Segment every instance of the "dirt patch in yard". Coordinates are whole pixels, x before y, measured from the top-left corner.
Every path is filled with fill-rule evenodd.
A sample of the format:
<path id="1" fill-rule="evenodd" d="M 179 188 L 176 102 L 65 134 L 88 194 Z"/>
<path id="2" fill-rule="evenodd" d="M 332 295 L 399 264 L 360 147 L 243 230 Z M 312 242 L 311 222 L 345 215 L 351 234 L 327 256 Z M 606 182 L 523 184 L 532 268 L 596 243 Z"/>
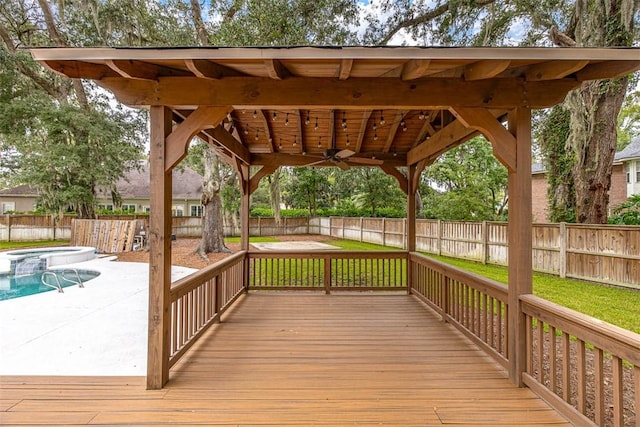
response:
<path id="1" fill-rule="evenodd" d="M 171 243 L 172 265 L 174 265 L 200 269 L 223 259 L 240 250 L 240 243 L 228 243 L 227 247 L 233 252 L 229 253 L 218 253 L 208 254 L 208 260 L 204 260 L 195 251 L 201 239 L 183 238 L 179 238 Z M 125 262 L 138 262 L 149 263 L 149 250 L 141 250 L 117 254 L 117 260 Z M 320 235 L 281 235 L 283 236 L 272 236 L 279 241 L 328 241 L 334 239 L 328 236 Z"/>

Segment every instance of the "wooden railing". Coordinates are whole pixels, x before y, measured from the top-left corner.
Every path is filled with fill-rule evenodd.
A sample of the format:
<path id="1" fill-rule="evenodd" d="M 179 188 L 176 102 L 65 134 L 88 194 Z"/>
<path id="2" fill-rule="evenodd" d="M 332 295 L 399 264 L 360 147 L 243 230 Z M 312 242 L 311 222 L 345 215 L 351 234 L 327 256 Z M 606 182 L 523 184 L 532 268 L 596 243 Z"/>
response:
<path id="1" fill-rule="evenodd" d="M 506 368 L 508 363 L 507 340 L 508 335 L 507 312 L 507 287 L 501 284 L 416 253 L 410 253 L 411 278 L 411 293 L 417 296 L 441 315 L 443 320 L 454 325 Z"/>
<path id="2" fill-rule="evenodd" d="M 173 366 L 175 363 L 209 326 L 218 321 L 224 312 L 244 291 L 244 263 L 247 252 L 243 251 L 210 266 L 173 283 L 170 292 L 171 310 L 170 347 L 169 366 Z"/>
<path id="3" fill-rule="evenodd" d="M 401 251 L 320 251 L 306 252 L 284 251 L 258 251 L 249 253 L 249 289 L 269 289 L 324 290 L 327 294 L 334 290 L 363 290 L 407 290 L 406 269 L 407 252 Z"/>
<path id="4" fill-rule="evenodd" d="M 640 335 L 590 317 L 531 295 L 521 296 L 522 305 L 527 321 L 527 372 L 522 376 L 525 384 L 550 403 L 577 425 L 640 426 L 638 411 L 640 407 Z"/>

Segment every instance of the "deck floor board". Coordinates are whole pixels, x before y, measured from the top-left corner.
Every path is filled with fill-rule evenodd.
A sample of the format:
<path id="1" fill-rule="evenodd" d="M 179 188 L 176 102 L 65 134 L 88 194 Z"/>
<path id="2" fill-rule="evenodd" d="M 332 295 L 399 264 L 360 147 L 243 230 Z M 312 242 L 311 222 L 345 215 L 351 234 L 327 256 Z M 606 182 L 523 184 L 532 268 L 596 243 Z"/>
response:
<path id="1" fill-rule="evenodd" d="M 417 300 L 407 295 L 339 295 L 254 293 L 247 295 L 174 366 L 166 389 L 146 392 L 143 378 L 117 377 L 0 377 L 0 425 L 203 425 L 232 426 L 303 425 L 335 426 L 352 425 L 436 426 L 449 425 L 570 426 L 563 418 L 529 390 L 513 387 L 502 368 L 451 326 L 443 323 Z"/>

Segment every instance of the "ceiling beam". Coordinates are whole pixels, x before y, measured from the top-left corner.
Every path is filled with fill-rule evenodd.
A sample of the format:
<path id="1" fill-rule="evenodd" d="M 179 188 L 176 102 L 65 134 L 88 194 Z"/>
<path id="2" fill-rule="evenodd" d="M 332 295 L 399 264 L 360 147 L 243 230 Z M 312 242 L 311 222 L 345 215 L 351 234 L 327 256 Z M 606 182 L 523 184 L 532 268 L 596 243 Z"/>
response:
<path id="1" fill-rule="evenodd" d="M 238 159 L 246 164 L 250 164 L 250 153 L 246 146 L 241 143 L 222 126 L 218 126 L 209 130 L 208 134 L 220 145 L 228 150 Z"/>
<path id="2" fill-rule="evenodd" d="M 279 153 L 253 153 L 251 156 L 251 166 L 264 165 L 289 166 L 305 166 L 318 160 L 322 160 L 322 156 L 306 155 Z M 396 156 L 390 154 L 382 155 L 377 153 L 376 159 L 382 160 L 384 164 L 397 167 L 406 166 L 406 157 L 400 154 Z M 344 161 L 351 166 L 366 167 L 370 167 L 370 164 L 358 163 L 349 161 L 349 158 Z M 317 166 L 336 166 L 336 164 L 330 161 L 317 164 Z M 365 157 L 365 153 L 363 155 L 359 157 Z"/>
<path id="3" fill-rule="evenodd" d="M 544 81 L 564 78 L 584 68 L 590 62 L 585 60 L 586 61 L 554 61 L 536 64 L 529 67 L 525 74 L 526 81 Z"/>
<path id="4" fill-rule="evenodd" d="M 241 77 L 217 80 L 188 77 L 161 77 L 158 82 L 117 78 L 105 78 L 99 81 L 102 86 L 114 92 L 120 101 L 127 105 L 165 105 L 174 107 L 200 105 L 232 105 L 237 109 L 271 108 L 282 109 L 313 109 L 330 107 L 336 109 L 384 109 L 393 108 L 406 110 L 415 109 L 445 108 L 449 106 L 496 108 L 510 109 L 521 106 L 532 108 L 549 107 L 562 101 L 568 91 L 580 86 L 578 81 L 569 79 L 540 82 L 526 82 L 521 79 L 509 78 L 468 82 L 459 78 L 438 78 L 414 80 L 405 82 L 390 78 L 382 79 L 351 78 L 347 80 L 316 78 L 291 78 L 283 80 L 274 80 L 266 78 Z"/>
<path id="5" fill-rule="evenodd" d="M 466 66 L 463 73 L 465 80 L 472 81 L 492 78 L 498 75 L 507 69 L 512 62 L 509 60 L 481 60 L 483 61 L 478 61 Z"/>

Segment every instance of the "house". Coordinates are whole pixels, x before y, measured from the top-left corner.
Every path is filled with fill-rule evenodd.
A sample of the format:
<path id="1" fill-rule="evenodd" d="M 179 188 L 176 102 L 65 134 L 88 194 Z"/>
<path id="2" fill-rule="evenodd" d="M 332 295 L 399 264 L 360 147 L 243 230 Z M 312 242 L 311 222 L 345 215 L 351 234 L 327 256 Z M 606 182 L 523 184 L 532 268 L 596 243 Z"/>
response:
<path id="1" fill-rule="evenodd" d="M 149 165 L 147 161 L 142 161 L 139 168 L 129 171 L 124 177 L 117 181 L 116 186 L 121 201 L 119 206 L 113 202 L 111 191 L 105 187 L 99 187 L 96 191 L 97 204 L 99 208 L 109 210 L 120 210 L 135 213 L 145 213 L 150 211 L 150 184 Z M 190 168 L 186 167 L 173 170 L 172 203 L 172 210 L 173 216 L 202 216 L 203 210 L 201 203 L 202 187 L 202 177 Z M 35 209 L 38 196 L 37 190 L 29 185 L 22 185 L 0 191 L 0 203 L 1 213 L 16 212 L 29 212 Z"/>
<path id="2" fill-rule="evenodd" d="M 640 193 L 640 137 L 636 137 L 629 145 L 615 155 L 616 161 L 621 163 L 624 167 L 624 174 L 626 186 L 626 197 L 628 198 L 632 195 Z"/>
<path id="3" fill-rule="evenodd" d="M 616 153 L 614 159 L 611 180 L 611 187 L 609 193 L 609 212 L 619 205 L 627 200 L 631 195 L 640 193 L 640 136 L 631 142 L 626 148 Z M 532 210 L 534 222 L 547 222 L 549 213 L 548 208 L 547 193 L 548 185 L 545 166 L 540 163 L 532 163 Z"/>

